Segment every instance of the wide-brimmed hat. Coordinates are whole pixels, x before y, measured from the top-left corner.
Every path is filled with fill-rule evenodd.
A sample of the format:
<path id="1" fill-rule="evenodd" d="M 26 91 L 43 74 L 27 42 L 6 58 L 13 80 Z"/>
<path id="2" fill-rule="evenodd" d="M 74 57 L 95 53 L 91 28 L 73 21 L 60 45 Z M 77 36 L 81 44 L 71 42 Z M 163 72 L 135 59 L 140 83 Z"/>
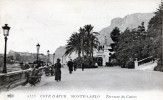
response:
<path id="1" fill-rule="evenodd" d="M 58 61 L 60 61 L 59 57 L 57 60 Z"/>

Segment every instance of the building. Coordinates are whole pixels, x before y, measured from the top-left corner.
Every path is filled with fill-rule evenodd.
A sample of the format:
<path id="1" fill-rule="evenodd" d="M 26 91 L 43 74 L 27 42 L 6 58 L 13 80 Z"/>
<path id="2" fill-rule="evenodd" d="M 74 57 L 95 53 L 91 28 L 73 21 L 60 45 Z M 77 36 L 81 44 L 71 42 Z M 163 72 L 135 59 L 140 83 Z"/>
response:
<path id="1" fill-rule="evenodd" d="M 99 66 L 105 66 L 108 61 L 109 63 L 109 59 L 110 55 L 109 56 L 110 51 L 108 49 L 112 48 L 110 46 L 110 45 L 107 44 L 107 39 L 105 35 L 105 40 L 104 45 L 99 45 L 98 49 L 94 51 L 94 56 L 97 58 L 97 62 Z"/>

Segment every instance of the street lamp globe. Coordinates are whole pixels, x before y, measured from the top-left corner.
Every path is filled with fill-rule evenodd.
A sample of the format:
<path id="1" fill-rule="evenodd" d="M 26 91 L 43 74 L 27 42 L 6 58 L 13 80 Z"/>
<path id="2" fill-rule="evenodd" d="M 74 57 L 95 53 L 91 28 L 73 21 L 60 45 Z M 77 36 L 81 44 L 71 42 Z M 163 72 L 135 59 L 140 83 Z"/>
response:
<path id="1" fill-rule="evenodd" d="M 47 50 L 47 54 L 48 56 L 50 51 L 48 50 Z"/>
<path id="2" fill-rule="evenodd" d="M 39 42 L 36 46 L 37 50 L 41 49 L 40 48 L 40 46 Z"/>
<path id="3" fill-rule="evenodd" d="M 6 25 L 2 27 L 4 36 L 7 37 L 9 34 L 10 26 L 9 28 L 8 24 L 4 24 Z"/>

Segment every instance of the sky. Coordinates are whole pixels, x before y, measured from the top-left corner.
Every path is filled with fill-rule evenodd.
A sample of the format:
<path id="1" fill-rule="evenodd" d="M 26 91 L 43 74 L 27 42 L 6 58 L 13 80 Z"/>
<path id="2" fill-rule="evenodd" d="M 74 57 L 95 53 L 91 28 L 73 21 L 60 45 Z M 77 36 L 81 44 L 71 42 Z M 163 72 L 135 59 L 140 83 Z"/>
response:
<path id="1" fill-rule="evenodd" d="M 94 26 L 94 30 L 92 30 L 97 32 L 110 25 L 111 19 L 118 17 L 122 18 L 129 14 L 138 13 L 150 13 L 156 11 L 159 5 L 161 0 L 0 0 L 0 26 L 4 26 L 4 24 L 8 24 L 11 28 L 9 34 L 7 44 L 7 51 L 12 50 L 20 52 L 29 52 L 34 53 L 37 51 L 36 48 L 37 43 L 41 44 L 40 49 L 40 53 L 46 54 L 49 49 L 50 53 L 54 53 L 56 49 L 60 46 L 65 46 L 69 38 L 73 32 L 77 32 L 80 28 L 87 24 L 90 24 Z M 0 53 L 4 53 L 4 40 L 3 31 L 1 27 L 0 32 Z"/>

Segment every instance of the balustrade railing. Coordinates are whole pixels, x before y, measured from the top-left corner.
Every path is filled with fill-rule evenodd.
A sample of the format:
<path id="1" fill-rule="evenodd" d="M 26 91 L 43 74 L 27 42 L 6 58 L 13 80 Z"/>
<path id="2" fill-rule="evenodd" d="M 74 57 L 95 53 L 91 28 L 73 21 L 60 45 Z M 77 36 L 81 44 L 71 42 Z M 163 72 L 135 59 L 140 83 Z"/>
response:
<path id="1" fill-rule="evenodd" d="M 138 66 L 151 62 L 155 61 L 153 60 L 155 59 L 151 56 L 146 58 L 145 58 L 138 61 Z"/>
<path id="2" fill-rule="evenodd" d="M 155 59 L 151 56 L 146 58 L 145 58 L 138 61 L 137 59 L 134 61 L 135 65 L 135 69 L 145 69 L 146 66 L 146 69 L 152 69 L 157 66 L 157 59 Z M 145 68 L 142 68 L 143 67 Z"/>
<path id="3" fill-rule="evenodd" d="M 0 73 L 0 91 L 3 90 L 9 90 L 7 89 L 12 88 L 23 83 L 24 81 L 25 83 L 26 77 L 27 79 L 26 73 L 31 73 L 33 69 L 31 67 L 30 69 L 17 71 L 6 73 Z M 38 69 L 35 70 L 43 71 L 46 67 L 47 66 L 43 67 L 39 67 Z"/>

